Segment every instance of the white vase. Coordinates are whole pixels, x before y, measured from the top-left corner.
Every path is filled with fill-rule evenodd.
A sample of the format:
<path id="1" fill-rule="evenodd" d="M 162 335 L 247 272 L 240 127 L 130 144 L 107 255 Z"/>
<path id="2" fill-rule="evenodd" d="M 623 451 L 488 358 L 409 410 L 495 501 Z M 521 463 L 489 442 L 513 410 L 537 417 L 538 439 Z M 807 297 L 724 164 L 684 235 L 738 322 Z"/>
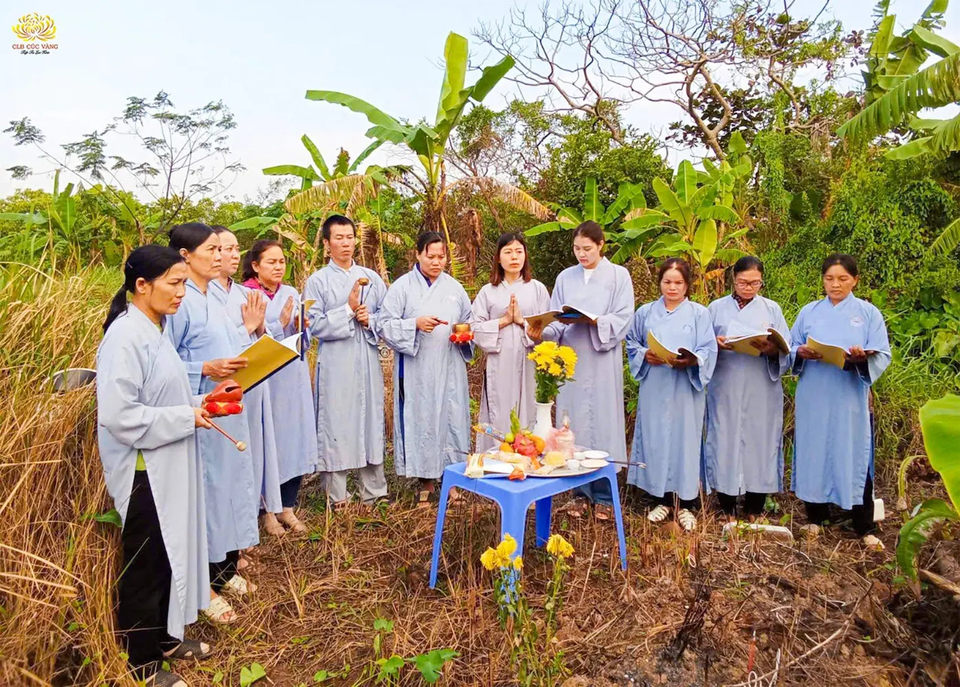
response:
<path id="1" fill-rule="evenodd" d="M 552 417 L 552 409 L 555 402 L 551 401 L 546 403 L 536 402 L 536 419 L 534 427 L 532 431 L 534 435 L 546 440 L 548 437 L 550 430 L 554 428 Z"/>

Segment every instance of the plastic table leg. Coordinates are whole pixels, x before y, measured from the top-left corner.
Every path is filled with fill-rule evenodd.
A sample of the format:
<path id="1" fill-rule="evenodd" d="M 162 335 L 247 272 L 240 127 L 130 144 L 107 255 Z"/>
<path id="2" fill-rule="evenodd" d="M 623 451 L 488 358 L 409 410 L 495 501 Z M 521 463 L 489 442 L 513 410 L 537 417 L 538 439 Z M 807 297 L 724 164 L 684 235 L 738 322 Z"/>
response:
<path id="1" fill-rule="evenodd" d="M 442 539 L 449 492 L 452 480 L 443 480 L 439 500 L 437 518 L 434 537 L 429 586 L 431 588 L 435 588 L 437 582 L 439 558 L 441 550 Z"/>
<path id="2" fill-rule="evenodd" d="M 550 531 L 552 508 L 552 497 L 548 497 L 537 500 L 535 506 L 536 528 L 536 544 L 539 548 L 545 546 L 550 535 Z"/>
<path id="3" fill-rule="evenodd" d="M 619 496 L 618 488 L 615 474 L 608 478 L 611 488 L 615 522 L 618 536 L 621 565 L 622 570 L 627 571 L 627 552 L 621 506 Z"/>

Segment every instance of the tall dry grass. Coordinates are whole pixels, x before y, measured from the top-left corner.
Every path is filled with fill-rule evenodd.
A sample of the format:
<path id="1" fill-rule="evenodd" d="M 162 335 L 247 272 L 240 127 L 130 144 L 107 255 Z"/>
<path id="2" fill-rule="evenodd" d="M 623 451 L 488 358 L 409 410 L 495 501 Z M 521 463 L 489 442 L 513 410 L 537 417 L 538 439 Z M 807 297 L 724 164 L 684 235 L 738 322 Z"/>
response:
<path id="1" fill-rule="evenodd" d="M 0 684 L 99 684 L 125 671 L 113 643 L 113 590 L 119 529 L 89 517 L 110 508 L 95 444 L 95 403 L 93 387 L 58 395 L 49 387 L 50 374 L 65 367 L 92 367 L 106 306 L 119 278 L 116 272 L 90 268 L 71 276 L 46 274 L 30 266 L 0 265 Z"/>

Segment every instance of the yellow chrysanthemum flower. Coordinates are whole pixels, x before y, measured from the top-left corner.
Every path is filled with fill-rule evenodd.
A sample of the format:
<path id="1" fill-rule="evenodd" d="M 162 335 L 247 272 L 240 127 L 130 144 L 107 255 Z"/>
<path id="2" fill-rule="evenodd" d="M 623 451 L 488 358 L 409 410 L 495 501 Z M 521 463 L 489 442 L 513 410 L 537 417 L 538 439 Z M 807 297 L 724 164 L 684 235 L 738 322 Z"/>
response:
<path id="1" fill-rule="evenodd" d="M 548 370 L 549 374 L 555 377 L 558 377 L 562 375 L 564 371 L 562 367 L 556 363 L 550 363 Z"/>
<path id="2" fill-rule="evenodd" d="M 502 542 L 497 546 L 496 551 L 497 555 L 504 561 L 508 561 L 517 549 L 517 543 L 515 539 L 507 533 L 504 537 Z"/>
<path id="3" fill-rule="evenodd" d="M 572 545 L 568 542 L 559 534 L 555 534 L 550 536 L 546 547 L 549 554 L 561 558 L 567 558 L 573 555 L 574 549 Z"/>
<path id="4" fill-rule="evenodd" d="M 495 549 L 489 548 L 481 555 L 480 559 L 481 563 L 486 570 L 493 571 L 500 567 L 500 557 Z"/>
<path id="5" fill-rule="evenodd" d="M 523 566 L 523 560 L 521 556 L 517 556 L 513 561 L 513 566 L 517 571 L 521 571 Z"/>

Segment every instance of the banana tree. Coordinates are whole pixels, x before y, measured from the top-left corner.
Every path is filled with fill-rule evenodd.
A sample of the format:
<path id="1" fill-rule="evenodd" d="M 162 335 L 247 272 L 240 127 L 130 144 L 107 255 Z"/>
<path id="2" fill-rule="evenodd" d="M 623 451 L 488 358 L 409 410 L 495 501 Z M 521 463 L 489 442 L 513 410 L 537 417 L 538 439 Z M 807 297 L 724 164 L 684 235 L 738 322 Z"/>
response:
<path id="1" fill-rule="evenodd" d="M 925 448 L 930 464 L 942 477 L 951 503 L 938 499 L 928 499 L 922 503 L 900 529 L 896 553 L 898 564 L 908 578 L 913 581 L 918 580 L 916 561 L 920 548 L 927 540 L 934 525 L 947 521 L 960 521 L 957 506 L 960 501 L 960 396 L 949 394 L 940 399 L 928 401 L 920 410 L 920 420 Z M 921 570 L 919 574 L 934 584 L 957 587 L 954 581 L 947 581 L 931 571 Z"/>
<path id="2" fill-rule="evenodd" d="M 311 156 L 313 164 L 305 166 L 290 164 L 269 167 L 262 170 L 265 175 L 290 175 L 301 179 L 301 191 L 311 188 L 314 182 L 327 182 L 352 175 L 356 173 L 361 163 L 383 144 L 383 140 L 375 141 L 359 154 L 351 164 L 349 154 L 342 148 L 331 171 L 328 165 L 317 147 L 305 133 L 300 140 Z"/>
<path id="3" fill-rule="evenodd" d="M 367 102 L 349 94 L 324 90 L 311 90 L 306 92 L 306 99 L 337 104 L 364 115 L 373 126 L 366 132 L 367 136 L 381 143 L 387 142 L 405 147 L 416 156 L 421 169 L 408 168 L 393 181 L 416 195 L 422 202 L 423 224 L 426 229 L 440 231 L 452 246 L 446 215 L 446 202 L 453 189 L 466 184 L 485 184 L 488 190 L 495 192 L 497 198 L 531 212 L 542 219 L 550 218 L 551 211 L 517 188 L 494 179 L 469 177 L 450 182 L 447 177 L 445 158 L 450 137 L 461 118 L 469 102 L 480 103 L 515 64 L 509 56 L 494 64 L 483 68 L 479 79 L 471 86 L 465 86 L 468 58 L 468 41 L 452 31 L 447 38 L 444 51 L 445 68 L 436 116 L 432 125 L 422 121 L 416 124 L 406 123 L 386 113 Z"/>
<path id="4" fill-rule="evenodd" d="M 585 182 L 583 205 L 581 209 L 566 207 L 556 207 L 555 219 L 535 226 L 525 231 L 525 235 L 531 237 L 550 232 L 562 230 L 572 230 L 585 221 L 597 222 L 606 232 L 629 212 L 646 207 L 641 185 L 625 182 L 620 185 L 617 197 L 609 207 L 605 209 L 599 199 L 598 186 L 596 178 L 588 177 Z"/>
<path id="5" fill-rule="evenodd" d="M 716 258 L 726 263 L 744 254 L 733 245 L 734 239 L 746 233 L 747 228 L 726 231 L 742 224 L 742 218 L 733 208 L 733 187 L 743 167 L 731 167 L 726 161 L 713 171 L 717 172 L 715 178 L 708 170 L 701 178 L 690 161 L 684 160 L 678 166 L 672 188 L 660 178 L 653 179 L 653 187 L 660 203 L 660 209 L 641 209 L 631 213 L 614 238 L 620 247 L 612 260 L 622 262 L 634 255 L 656 258 L 680 254 L 686 256 L 697 270 L 707 279 L 718 276 L 722 270 L 707 271 L 710 265 Z M 710 181 L 701 184 L 702 179 Z"/>

